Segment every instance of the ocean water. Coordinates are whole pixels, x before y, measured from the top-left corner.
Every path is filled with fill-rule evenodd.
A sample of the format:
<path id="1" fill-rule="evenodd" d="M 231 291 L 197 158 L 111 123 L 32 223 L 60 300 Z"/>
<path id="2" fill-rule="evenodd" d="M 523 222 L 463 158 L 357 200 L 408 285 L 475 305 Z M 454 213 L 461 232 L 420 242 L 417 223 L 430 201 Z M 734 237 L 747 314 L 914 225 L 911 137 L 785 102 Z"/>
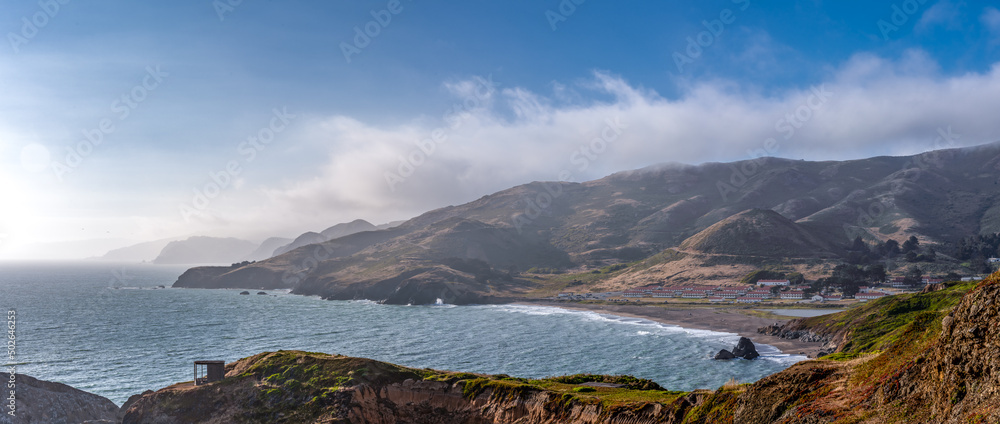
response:
<path id="1" fill-rule="evenodd" d="M 712 356 L 721 348 L 731 349 L 739 337 L 734 334 L 686 329 L 645 320 L 545 307 L 509 305 L 455 306 L 394 306 L 362 301 L 332 301 L 271 291 L 266 295 L 239 295 L 237 290 L 157 289 L 158 285 L 170 286 L 184 267 L 91 263 L 0 263 L 0 311 L 16 310 L 17 371 L 44 380 L 58 381 L 108 398 L 120 405 L 131 395 L 192 379 L 193 360 L 234 360 L 268 350 L 304 350 L 366 357 L 412 367 L 501 374 L 530 378 L 580 373 L 629 374 L 653 380 L 672 390 L 715 389 L 731 378 L 750 383 L 806 358 L 786 355 L 769 346 L 757 346 L 763 357 L 754 361 L 713 361 Z"/>

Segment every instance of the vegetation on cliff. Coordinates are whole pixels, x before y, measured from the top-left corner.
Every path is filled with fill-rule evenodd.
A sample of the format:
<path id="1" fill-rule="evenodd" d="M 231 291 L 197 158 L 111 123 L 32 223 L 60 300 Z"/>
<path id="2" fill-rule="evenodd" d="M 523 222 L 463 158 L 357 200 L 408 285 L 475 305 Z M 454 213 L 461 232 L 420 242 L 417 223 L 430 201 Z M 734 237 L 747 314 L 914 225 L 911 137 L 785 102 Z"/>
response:
<path id="1" fill-rule="evenodd" d="M 1000 272 L 979 283 L 937 284 L 923 293 L 885 298 L 840 313 L 794 321 L 785 330 L 804 331 L 827 338 L 837 346 L 836 352 L 821 359 L 802 362 L 752 384 L 730 383 L 715 391 L 671 392 L 649 381 L 627 376 L 577 375 L 538 379 L 414 369 L 366 359 L 304 352 L 267 352 L 227 365 L 227 379 L 205 386 L 177 385 L 143 396 L 128 411 L 125 422 L 149 422 L 164 418 L 190 422 L 443 422 L 608 423 L 612 422 L 661 423 L 984 423 L 1000 421 L 1000 364 L 995 351 L 1000 342 Z"/>
<path id="2" fill-rule="evenodd" d="M 838 314 L 798 320 L 787 326 L 786 331 L 806 331 L 829 337 L 837 346 L 836 352 L 818 360 L 802 362 L 753 384 L 739 387 L 735 399 L 709 399 L 703 408 L 715 405 L 732 411 L 721 422 L 788 423 L 986 423 L 1000 421 L 1000 361 L 996 360 L 995 348 L 1000 342 L 1000 336 L 995 329 L 1000 325 L 1000 272 L 979 283 L 943 284 L 919 294 L 888 297 Z"/>
<path id="3" fill-rule="evenodd" d="M 298 423 L 303 422 L 372 422 L 372 410 L 358 407 L 373 402 L 383 407 L 389 404 L 394 418 L 376 414 L 391 422 L 402 416 L 452 418 L 475 416 L 509 417 L 505 409 L 525 410 L 537 406 L 537 413 L 566 418 L 589 408 L 591 415 L 609 417 L 623 412 L 652 419 L 684 393 L 667 391 L 652 381 L 626 376 L 579 375 L 539 379 L 516 378 L 505 375 L 489 375 L 408 368 L 368 359 L 297 351 L 280 351 L 259 354 L 227 365 L 226 379 L 200 387 L 184 383 L 146 394 L 127 411 L 125 423 L 152 422 L 163 420 L 182 422 Z M 419 419 L 414 422 L 432 422 Z"/>

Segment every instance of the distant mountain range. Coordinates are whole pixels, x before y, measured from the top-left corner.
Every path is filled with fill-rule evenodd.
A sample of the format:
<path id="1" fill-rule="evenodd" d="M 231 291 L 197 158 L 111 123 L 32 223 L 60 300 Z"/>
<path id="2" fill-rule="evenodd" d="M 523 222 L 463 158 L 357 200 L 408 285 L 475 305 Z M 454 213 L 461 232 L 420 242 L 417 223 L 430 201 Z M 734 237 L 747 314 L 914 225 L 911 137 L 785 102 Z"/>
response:
<path id="1" fill-rule="evenodd" d="M 475 302 L 519 296 L 542 289 L 560 289 L 573 280 L 524 273 L 534 267 L 573 274 L 591 290 L 611 290 L 646 282 L 726 283 L 759 266 L 781 266 L 815 276 L 830 268 L 856 236 L 873 243 L 891 238 L 901 242 L 912 235 L 928 246 L 952 242 L 969 235 L 1000 232 L 1000 142 L 971 148 L 941 150 L 913 156 L 818 162 L 770 158 L 697 165 L 666 164 L 620 173 L 586 183 L 536 182 L 511 188 L 462 205 L 427 212 L 392 229 L 360 232 L 326 241 L 308 237 L 278 256 L 243 267 L 205 267 L 192 269 L 180 277 L 175 286 L 190 287 L 292 288 L 297 292 L 339 299 L 365 298 L 400 303 L 424 303 L 436 301 Z M 607 266 L 626 263 L 609 273 Z"/>
<path id="2" fill-rule="evenodd" d="M 101 256 L 90 259 L 125 262 L 150 262 L 158 264 L 210 264 L 233 263 L 264 260 L 299 247 L 338 238 L 359 232 L 389 228 L 399 225 L 402 221 L 375 226 L 363 220 L 357 220 L 347 223 L 337 224 L 319 233 L 307 232 L 294 239 L 279 237 L 271 237 L 258 244 L 243 239 L 195 236 L 184 239 L 180 238 L 165 239 L 141 243 L 112 250 Z"/>
<path id="3" fill-rule="evenodd" d="M 303 246 L 319 243 L 364 231 L 371 231 L 379 229 L 376 226 L 364 220 L 359 219 L 348 223 L 337 224 L 319 233 L 311 232 L 304 233 L 288 244 L 275 249 L 272 256 L 276 256 L 290 251 Z"/>

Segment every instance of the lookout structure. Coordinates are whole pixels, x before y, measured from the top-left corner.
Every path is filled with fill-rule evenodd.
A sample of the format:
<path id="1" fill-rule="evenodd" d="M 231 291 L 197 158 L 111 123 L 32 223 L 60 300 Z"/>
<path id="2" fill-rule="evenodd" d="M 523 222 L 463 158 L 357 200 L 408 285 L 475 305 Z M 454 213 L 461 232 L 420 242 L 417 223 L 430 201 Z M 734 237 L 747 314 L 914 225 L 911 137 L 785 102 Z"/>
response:
<path id="1" fill-rule="evenodd" d="M 221 380 L 225 377 L 225 361 L 194 361 L 194 381 L 195 385 L 200 385 Z"/>

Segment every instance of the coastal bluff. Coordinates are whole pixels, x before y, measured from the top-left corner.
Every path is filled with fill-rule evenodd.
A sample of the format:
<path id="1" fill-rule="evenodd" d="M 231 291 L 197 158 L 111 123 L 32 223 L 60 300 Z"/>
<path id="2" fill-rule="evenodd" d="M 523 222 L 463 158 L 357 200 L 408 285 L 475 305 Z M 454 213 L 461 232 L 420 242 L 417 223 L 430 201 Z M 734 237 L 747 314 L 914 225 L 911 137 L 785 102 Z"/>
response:
<path id="1" fill-rule="evenodd" d="M 120 422 L 119 407 L 110 400 L 101 396 L 83 391 L 61 383 L 39 380 L 24 374 L 14 374 L 15 408 L 13 417 L 7 413 L 11 410 L 5 407 L 0 420 L 0 424 L 77 424 L 84 423 L 91 424 Z M 11 374 L 0 372 L 0 381 L 4 381 L 4 406 L 8 404 L 6 399 L 9 394 L 8 384 Z"/>
<path id="2" fill-rule="evenodd" d="M 830 423 L 886 424 L 891 423 L 980 424 L 1000 422 L 1000 362 L 996 355 L 1000 334 L 1000 272 L 980 282 L 946 282 L 932 291 L 888 297 L 833 314 L 796 320 L 770 332 L 827 339 L 833 352 L 819 359 L 804 361 L 752 383 L 730 382 L 715 390 L 669 391 L 654 382 L 630 376 L 576 375 L 535 379 L 405 367 L 369 359 L 300 351 L 263 352 L 225 365 L 224 379 L 195 387 L 190 381 L 132 396 L 120 410 L 107 400 L 57 383 L 38 382 L 22 375 L 23 390 L 39 389 L 39 393 L 19 392 L 19 399 L 32 399 L 45 415 L 27 422 L 65 422 L 52 419 L 78 413 L 105 414 L 78 422 L 105 423 L 485 423 L 555 424 L 666 423 L 670 424 L 757 423 L 765 424 Z M 80 412 L 78 400 L 90 408 Z M 20 406 L 28 411 L 28 400 Z"/>
<path id="3" fill-rule="evenodd" d="M 225 380 L 196 388 L 186 382 L 140 396 L 125 413 L 124 423 L 168 422 L 453 423 L 718 423 L 790 424 L 795 423 L 1000 423 L 1000 362 L 996 354 L 1000 334 L 1000 272 L 981 282 L 946 283 L 937 291 L 888 297 L 840 313 L 792 321 L 783 329 L 769 329 L 782 334 L 823 338 L 833 351 L 820 359 L 804 361 L 750 384 L 729 383 L 718 389 L 673 393 L 650 382 L 626 376 L 569 376 L 536 380 L 511 377 L 413 369 L 366 359 L 302 352 L 267 352 L 229 364 Z"/>
<path id="4" fill-rule="evenodd" d="M 644 399 L 672 400 L 681 398 L 681 393 L 667 391 L 650 381 L 627 376 L 578 375 L 537 380 L 520 379 L 504 375 L 486 375 L 409 368 L 368 359 L 295 351 L 264 352 L 226 365 L 226 379 L 201 386 L 183 383 L 141 395 L 124 414 L 124 424 L 153 423 L 360 423 L 379 424 L 402 423 L 679 423 L 678 409 L 666 403 L 652 402 Z M 701 395 L 684 394 L 678 405 L 694 404 Z M 616 400 L 601 401 L 605 395 Z"/>

